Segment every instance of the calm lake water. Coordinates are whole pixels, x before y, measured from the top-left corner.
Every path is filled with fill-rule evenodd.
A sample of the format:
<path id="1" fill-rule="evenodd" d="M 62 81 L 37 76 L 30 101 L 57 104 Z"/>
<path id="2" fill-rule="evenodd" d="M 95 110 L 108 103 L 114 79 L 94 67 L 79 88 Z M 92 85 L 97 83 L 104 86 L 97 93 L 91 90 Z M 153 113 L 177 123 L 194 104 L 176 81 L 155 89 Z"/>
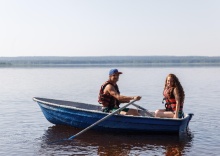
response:
<path id="1" fill-rule="evenodd" d="M 0 80 L 1 84 L 0 95 L 0 155 L 101 155 L 118 156 L 133 155 L 137 156 L 150 155 L 197 155 L 201 156 L 220 155 L 220 134 L 219 136 L 220 124 L 219 116 L 220 106 L 220 68 L 216 67 L 192 67 L 165 68 L 155 67 L 148 68 L 136 67 L 133 68 L 123 67 L 118 68 L 123 72 L 118 83 L 122 95 L 142 95 L 142 100 L 136 103 L 150 110 L 154 110 L 165 107 L 161 104 L 162 98 L 162 92 L 166 76 L 170 73 L 176 74 L 180 80 L 184 88 L 186 96 L 184 108 L 185 112 L 194 114 L 189 126 L 189 132 L 183 136 L 167 135 L 119 134 L 111 134 L 102 132 L 88 131 L 71 141 L 61 142 L 53 144 L 48 143 L 58 139 L 68 138 L 81 130 L 65 126 L 60 126 L 49 123 L 44 117 L 37 103 L 32 100 L 33 97 L 41 97 L 97 104 L 97 98 L 99 89 L 101 84 L 108 79 L 108 72 L 110 68 L 88 67 L 70 67 L 50 68 L 0 68 Z"/>

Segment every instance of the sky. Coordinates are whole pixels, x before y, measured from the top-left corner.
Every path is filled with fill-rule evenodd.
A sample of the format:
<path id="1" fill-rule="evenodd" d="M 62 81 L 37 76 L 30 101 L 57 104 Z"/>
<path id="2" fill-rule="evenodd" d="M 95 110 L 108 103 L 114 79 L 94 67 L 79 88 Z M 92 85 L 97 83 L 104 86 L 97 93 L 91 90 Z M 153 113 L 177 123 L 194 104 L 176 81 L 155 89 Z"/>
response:
<path id="1" fill-rule="evenodd" d="M 220 0 L 123 0 L 0 0 L 0 57 L 35 56 L 220 56 Z"/>

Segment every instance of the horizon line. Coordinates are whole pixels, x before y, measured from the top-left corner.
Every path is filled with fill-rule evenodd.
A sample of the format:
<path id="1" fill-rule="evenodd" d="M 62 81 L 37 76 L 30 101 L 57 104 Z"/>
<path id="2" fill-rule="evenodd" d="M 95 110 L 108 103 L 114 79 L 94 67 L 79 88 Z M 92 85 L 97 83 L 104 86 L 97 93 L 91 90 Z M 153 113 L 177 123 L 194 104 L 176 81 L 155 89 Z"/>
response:
<path id="1" fill-rule="evenodd" d="M 35 55 L 37 56 L 0 56 L 0 58 L 11 58 L 26 57 L 220 57 L 220 56 L 215 56 L 199 55 L 179 55 L 181 56 L 173 55 L 110 55 L 106 56 L 108 55 L 92 56 L 54 56 L 56 55 L 52 56 L 46 56 L 38 55 L 40 56 Z"/>

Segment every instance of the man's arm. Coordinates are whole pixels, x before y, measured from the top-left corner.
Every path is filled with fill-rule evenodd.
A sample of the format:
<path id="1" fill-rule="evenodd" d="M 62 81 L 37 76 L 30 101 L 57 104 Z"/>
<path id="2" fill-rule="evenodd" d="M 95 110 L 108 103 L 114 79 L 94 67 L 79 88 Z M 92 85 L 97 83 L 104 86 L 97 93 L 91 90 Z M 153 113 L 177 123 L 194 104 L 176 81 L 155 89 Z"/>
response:
<path id="1" fill-rule="evenodd" d="M 130 100 L 139 100 L 142 98 L 139 96 L 126 96 L 118 94 L 118 93 L 112 85 L 109 84 L 105 87 L 104 92 L 104 93 L 108 93 L 114 97 L 121 102 L 124 103 L 130 102 Z"/>

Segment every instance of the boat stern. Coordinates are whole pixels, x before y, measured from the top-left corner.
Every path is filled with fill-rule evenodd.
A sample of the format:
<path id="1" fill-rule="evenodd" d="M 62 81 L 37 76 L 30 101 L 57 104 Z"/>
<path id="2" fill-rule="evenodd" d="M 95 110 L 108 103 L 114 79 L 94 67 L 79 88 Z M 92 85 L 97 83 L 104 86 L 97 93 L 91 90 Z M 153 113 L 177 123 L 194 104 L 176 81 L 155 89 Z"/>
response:
<path id="1" fill-rule="evenodd" d="M 182 120 L 181 125 L 179 129 L 179 133 L 186 133 L 188 129 L 189 123 L 192 118 L 192 116 L 195 114 L 191 113 L 187 113 L 189 114 L 184 114 L 184 118 Z"/>

